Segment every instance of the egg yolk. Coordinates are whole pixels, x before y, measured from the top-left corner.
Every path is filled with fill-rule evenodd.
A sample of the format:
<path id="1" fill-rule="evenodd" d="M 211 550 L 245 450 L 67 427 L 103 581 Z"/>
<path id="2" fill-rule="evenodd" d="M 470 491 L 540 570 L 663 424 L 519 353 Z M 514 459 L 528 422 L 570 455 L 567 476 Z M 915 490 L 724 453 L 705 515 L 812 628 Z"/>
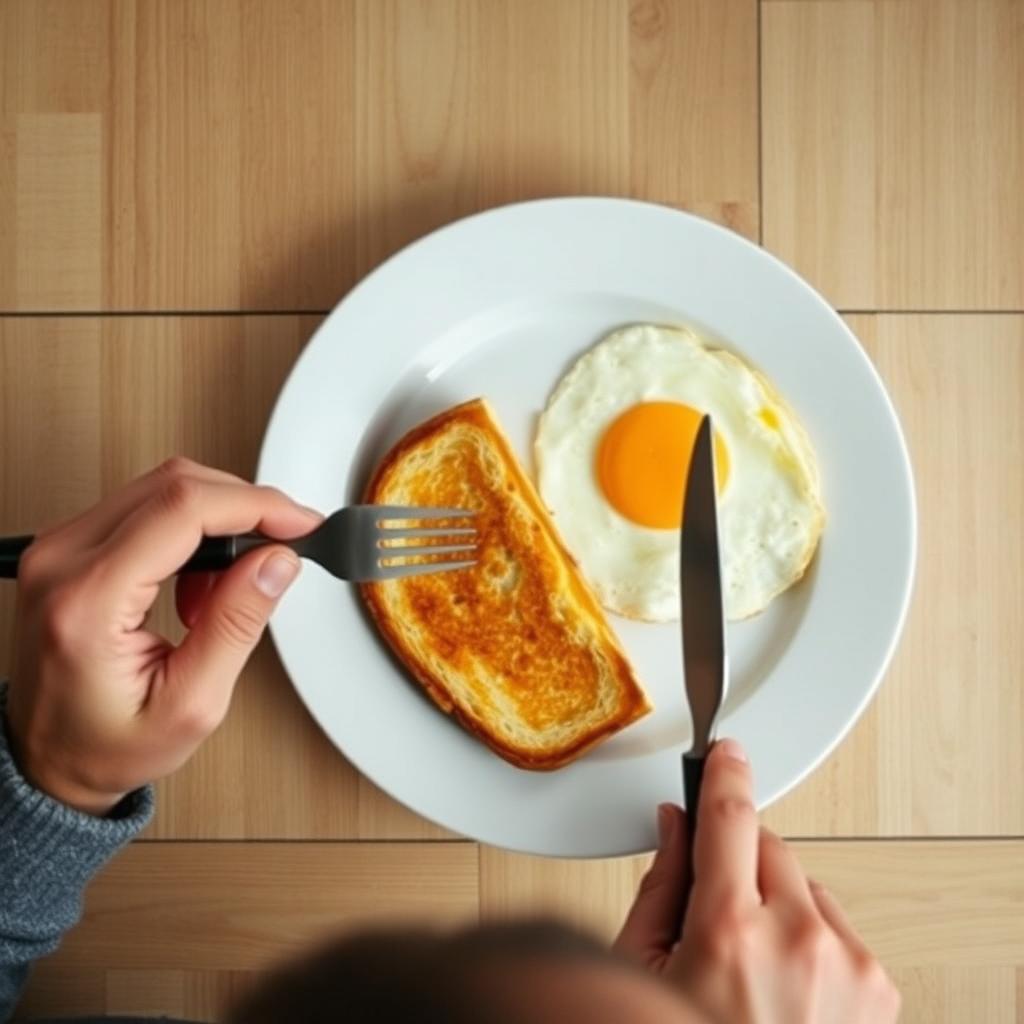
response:
<path id="1" fill-rule="evenodd" d="M 687 405 L 666 401 L 651 401 L 632 406 L 615 419 L 607 429 L 600 443 L 596 463 L 596 472 L 601 489 L 610 504 L 624 517 L 642 526 L 658 529 L 678 529 L 680 525 L 684 490 L 692 451 L 703 414 Z M 714 436 L 714 453 L 718 494 L 724 488 L 729 472 L 728 452 L 717 431 Z"/>

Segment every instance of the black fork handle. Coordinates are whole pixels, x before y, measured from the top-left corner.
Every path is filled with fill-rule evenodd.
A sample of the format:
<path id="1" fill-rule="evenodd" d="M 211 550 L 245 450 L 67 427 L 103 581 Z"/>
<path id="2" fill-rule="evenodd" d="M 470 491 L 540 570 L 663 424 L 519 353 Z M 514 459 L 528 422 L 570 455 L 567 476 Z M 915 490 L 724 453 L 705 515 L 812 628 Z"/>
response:
<path id="1" fill-rule="evenodd" d="M 257 547 L 276 542 L 259 533 L 217 537 L 204 537 L 199 546 L 186 563 L 179 569 L 178 573 L 225 570 L 245 553 Z M 0 538 L 0 578 L 16 578 L 21 555 L 34 542 L 33 534 Z"/>
<path id="2" fill-rule="evenodd" d="M 34 539 L 32 535 L 15 536 L 0 538 L 0 578 L 16 578 L 18 565 L 21 555 Z"/>

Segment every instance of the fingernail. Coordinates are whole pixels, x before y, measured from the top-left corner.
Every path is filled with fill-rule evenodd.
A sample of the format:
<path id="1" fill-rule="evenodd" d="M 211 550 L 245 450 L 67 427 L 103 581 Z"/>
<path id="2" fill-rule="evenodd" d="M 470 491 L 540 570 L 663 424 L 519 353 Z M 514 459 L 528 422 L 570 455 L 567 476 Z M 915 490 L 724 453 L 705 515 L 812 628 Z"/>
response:
<path id="1" fill-rule="evenodd" d="M 673 836 L 677 820 L 677 816 L 671 804 L 665 803 L 658 806 L 657 816 L 657 820 L 659 839 L 659 848 L 665 848 Z"/>
<path id="2" fill-rule="evenodd" d="M 257 588 L 268 597 L 275 598 L 281 595 L 292 581 L 297 577 L 300 567 L 298 558 L 276 553 L 264 560 L 257 573 L 255 580 Z"/>
<path id="3" fill-rule="evenodd" d="M 740 744 L 735 739 L 727 738 L 716 742 L 714 748 L 716 751 L 720 750 L 722 755 L 726 756 L 742 763 L 748 763 L 748 757 Z"/>
<path id="4" fill-rule="evenodd" d="M 300 506 L 301 509 L 309 515 L 319 521 L 321 521 L 325 518 L 323 514 L 314 508 L 307 506 Z"/>

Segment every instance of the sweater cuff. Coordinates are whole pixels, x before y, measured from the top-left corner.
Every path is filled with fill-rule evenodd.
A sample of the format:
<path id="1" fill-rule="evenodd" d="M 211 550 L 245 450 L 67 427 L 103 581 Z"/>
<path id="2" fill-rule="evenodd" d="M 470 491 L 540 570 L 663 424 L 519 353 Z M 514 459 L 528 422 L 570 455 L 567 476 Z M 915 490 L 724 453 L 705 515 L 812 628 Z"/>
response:
<path id="1" fill-rule="evenodd" d="M 61 803 L 30 785 L 22 776 L 11 755 L 6 722 L 6 686 L 0 684 L 0 862 L 4 869 L 4 913 L 25 923 L 47 919 L 47 909 L 66 920 L 69 901 L 76 904 L 85 885 L 110 857 L 142 830 L 152 817 L 154 802 L 152 788 L 147 786 L 126 796 L 106 818 L 88 815 Z M 44 935 L 22 935 L 23 940 L 44 939 Z"/>

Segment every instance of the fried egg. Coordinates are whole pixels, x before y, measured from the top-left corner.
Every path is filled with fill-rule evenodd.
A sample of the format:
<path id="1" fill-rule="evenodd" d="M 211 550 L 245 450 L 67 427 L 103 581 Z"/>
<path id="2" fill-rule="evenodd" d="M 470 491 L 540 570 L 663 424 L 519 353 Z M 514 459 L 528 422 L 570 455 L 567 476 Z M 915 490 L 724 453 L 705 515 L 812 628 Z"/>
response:
<path id="1" fill-rule="evenodd" d="M 805 430 L 765 378 L 729 351 L 707 347 L 691 329 L 636 324 L 612 333 L 583 355 L 559 382 L 539 420 L 534 444 L 539 490 L 570 552 L 606 608 L 631 618 L 658 622 L 680 618 L 678 559 L 684 485 L 692 448 L 702 416 L 709 412 L 713 418 L 724 602 L 727 619 L 736 620 L 754 615 L 802 576 L 815 551 L 825 521 L 816 458 Z"/>

